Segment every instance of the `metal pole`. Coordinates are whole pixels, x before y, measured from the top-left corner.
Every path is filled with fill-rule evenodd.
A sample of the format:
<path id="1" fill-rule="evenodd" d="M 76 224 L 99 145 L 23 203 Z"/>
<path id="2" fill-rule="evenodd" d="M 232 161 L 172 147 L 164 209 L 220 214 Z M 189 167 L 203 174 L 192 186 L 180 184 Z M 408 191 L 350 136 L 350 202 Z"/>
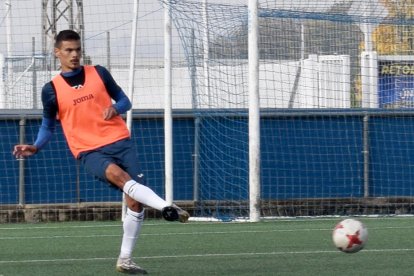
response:
<path id="1" fill-rule="evenodd" d="M 249 73 L 249 182 L 250 222 L 256 222 L 260 220 L 260 121 L 259 98 L 259 61 L 258 38 L 259 34 L 258 7 L 258 0 L 249 0 L 248 7 L 248 18 L 249 22 L 248 39 L 248 51 Z"/>
<path id="2" fill-rule="evenodd" d="M 128 97 L 133 105 L 134 76 L 135 78 L 135 65 L 136 47 L 137 33 L 138 11 L 139 1 L 135 0 L 134 3 L 133 19 L 132 30 L 131 42 L 130 49 L 130 55 L 129 74 L 128 93 Z M 126 120 L 127 126 L 130 132 L 132 127 L 132 107 L 127 113 L 127 118 Z M 122 220 L 125 216 L 126 212 L 126 208 L 127 208 L 124 196 L 126 194 L 123 194 L 122 215 Z"/>
<path id="3" fill-rule="evenodd" d="M 3 54 L 1 52 L 0 55 L 0 109 L 5 109 L 6 107 L 6 92 L 5 74 L 4 70 L 5 68 L 5 58 Z"/>
<path id="4" fill-rule="evenodd" d="M 209 0 L 203 0 L 203 6 L 202 4 L 203 10 L 203 55 L 204 77 L 204 85 L 205 95 L 207 98 L 208 107 L 206 108 L 212 108 L 213 106 L 212 100 L 210 94 L 210 86 L 209 65 L 209 23 L 208 16 L 207 1 Z"/>
<path id="5" fill-rule="evenodd" d="M 26 159 L 23 158 L 19 159 L 19 206 L 24 206 L 25 202 L 25 160 Z M 19 122 L 19 137 L 20 135 L 19 142 L 21 144 L 25 144 L 25 134 L 26 120 L 25 118 L 21 118 Z"/>
<path id="6" fill-rule="evenodd" d="M 111 71 L 111 60 L 110 43 L 110 32 L 108 31 L 106 32 L 107 44 L 107 67 L 108 71 Z"/>
<path id="7" fill-rule="evenodd" d="M 138 10 L 139 1 L 135 0 L 134 3 L 134 12 L 132 28 L 131 42 L 130 49 L 130 56 L 129 73 L 128 92 L 128 96 L 132 104 L 133 100 L 134 81 L 135 73 L 135 66 L 136 48 L 137 32 Z M 131 130 L 132 118 L 132 109 L 127 112 L 127 125 L 129 130 Z"/>
<path id="8" fill-rule="evenodd" d="M 164 3 L 164 37 L 165 41 L 164 46 L 164 91 L 165 95 L 164 112 L 164 130 L 165 164 L 165 199 L 168 204 L 172 204 L 173 200 L 173 137 L 172 133 L 173 129 L 172 110 L 172 35 L 170 3 Z"/>
<path id="9" fill-rule="evenodd" d="M 12 22 L 11 18 L 12 8 L 11 0 L 6 0 L 5 3 L 7 11 L 6 14 L 6 32 L 7 52 L 7 57 L 10 58 L 13 56 L 13 49 L 12 26 Z M 6 91 L 6 95 L 13 93 L 9 90 L 8 86 L 12 83 L 13 83 L 13 64 L 14 63 L 9 60 L 7 63 L 7 76 Z"/>
<path id="10" fill-rule="evenodd" d="M 363 117 L 363 163 L 364 161 L 363 170 L 364 193 L 364 198 L 369 197 L 369 180 L 370 182 L 369 175 L 369 167 L 370 163 L 369 158 L 370 158 L 369 145 L 369 116 L 370 115 L 366 114 Z"/>
<path id="11" fill-rule="evenodd" d="M 12 34 L 12 19 L 11 21 L 12 15 L 11 16 L 12 11 L 12 7 L 11 0 L 6 0 L 5 2 L 6 10 L 7 8 L 6 15 L 6 33 L 7 49 L 7 53 L 8 57 L 11 57 L 13 55 L 12 51 L 13 47 Z"/>
<path id="12" fill-rule="evenodd" d="M 36 65 L 35 52 L 35 37 L 32 37 L 32 53 L 34 64 L 33 62 L 32 71 L 32 88 L 33 108 L 36 109 L 37 107 L 37 74 Z"/>
<path id="13" fill-rule="evenodd" d="M 80 184 L 80 161 L 78 160 L 76 160 L 76 191 L 77 203 L 80 204 L 81 202 Z"/>
<path id="14" fill-rule="evenodd" d="M 193 180 L 193 200 L 194 202 L 198 202 L 200 200 L 199 195 L 200 197 L 199 178 L 199 169 L 200 149 L 199 139 L 200 135 L 200 118 L 197 116 L 194 121 L 194 148 L 193 161 L 194 165 Z"/>
<path id="15" fill-rule="evenodd" d="M 199 199 L 199 158 L 200 160 L 199 151 L 200 151 L 199 140 L 200 118 L 196 111 L 194 122 L 194 142 L 193 165 L 193 201 L 198 203 Z M 194 110 L 198 107 L 197 100 L 197 85 L 196 81 L 197 75 L 197 71 L 195 57 L 196 53 L 195 52 L 195 34 L 193 29 L 191 33 L 190 52 L 191 50 L 190 61 L 190 74 L 192 94 L 192 107 Z"/>

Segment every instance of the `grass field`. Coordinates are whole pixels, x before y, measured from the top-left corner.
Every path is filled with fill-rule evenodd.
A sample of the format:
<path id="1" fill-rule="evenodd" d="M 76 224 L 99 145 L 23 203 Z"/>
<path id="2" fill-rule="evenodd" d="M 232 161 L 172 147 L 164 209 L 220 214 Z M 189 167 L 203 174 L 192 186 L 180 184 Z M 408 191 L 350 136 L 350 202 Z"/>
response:
<path id="1" fill-rule="evenodd" d="M 414 218 L 406 217 L 394 218 L 360 218 L 369 229 L 369 240 L 365 249 L 356 254 L 345 254 L 335 249 L 331 240 L 332 229 L 339 219 L 291 219 L 250 223 L 213 223 L 191 222 L 187 224 L 169 223 L 159 220 L 146 220 L 135 254 L 135 261 L 148 270 L 150 275 L 342 275 L 414 275 Z M 0 276 L 23 275 L 123 275 L 115 272 L 114 267 L 119 250 L 121 234 L 121 222 L 79 222 L 73 223 L 23 224 L 0 224 Z"/>

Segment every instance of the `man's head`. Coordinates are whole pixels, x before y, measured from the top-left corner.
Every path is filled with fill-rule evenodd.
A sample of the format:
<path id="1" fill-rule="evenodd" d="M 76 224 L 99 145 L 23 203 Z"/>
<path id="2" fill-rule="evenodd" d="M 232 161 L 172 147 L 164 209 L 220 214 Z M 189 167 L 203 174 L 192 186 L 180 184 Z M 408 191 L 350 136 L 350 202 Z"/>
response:
<path id="1" fill-rule="evenodd" d="M 81 49 L 81 43 L 79 34 L 77 32 L 70 30 L 64 30 L 59 32 L 55 40 L 55 50 L 54 48 L 55 56 L 60 60 L 62 72 L 72 71 L 80 67 Z"/>

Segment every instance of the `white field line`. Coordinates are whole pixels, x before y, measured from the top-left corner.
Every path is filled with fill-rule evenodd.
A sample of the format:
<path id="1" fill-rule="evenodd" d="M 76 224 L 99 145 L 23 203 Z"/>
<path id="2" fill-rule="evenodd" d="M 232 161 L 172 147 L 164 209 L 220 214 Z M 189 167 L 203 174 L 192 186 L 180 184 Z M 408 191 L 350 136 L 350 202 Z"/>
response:
<path id="1" fill-rule="evenodd" d="M 70 226 L 64 225 L 66 226 L 60 225 L 62 226 L 27 226 L 27 225 L 20 227 L 0 227 L 0 231 L 5 230 L 21 230 L 48 229 L 58 229 L 77 228 L 103 228 L 120 227 L 123 225 L 121 224 L 117 225 L 84 225 Z"/>
<path id="2" fill-rule="evenodd" d="M 123 227 L 121 222 L 118 224 L 88 225 L 68 225 L 46 226 L 31 226 L 27 224 L 21 227 L 0 227 L 0 231 L 5 230 L 13 230 L 48 229 L 52 229 L 85 228 L 102 228 Z M 312 221 L 328 221 L 338 222 L 346 217 L 336 216 L 332 217 L 301 217 L 297 218 L 287 217 L 264 218 L 262 222 L 267 223 L 295 222 Z M 397 220 L 402 219 L 413 219 L 414 215 L 402 215 L 390 217 L 384 216 L 361 216 L 361 218 L 379 220 L 386 220 L 393 219 Z M 206 222 L 202 221 L 197 221 L 197 218 L 190 218 L 191 222 L 191 225 L 200 224 L 205 224 Z M 233 221 L 231 222 L 224 222 L 227 224 L 243 224 L 247 222 L 242 221 Z M 163 225 L 163 223 L 155 223 L 145 223 L 145 226 L 156 226 Z M 223 224 L 221 220 L 207 222 L 209 224 Z M 184 224 L 177 224 L 182 226 Z"/>
<path id="3" fill-rule="evenodd" d="M 303 228 L 297 229 L 285 229 L 263 230 L 264 231 L 256 230 L 247 230 L 239 231 L 241 230 L 229 231 L 206 231 L 190 232 L 168 233 L 141 233 L 140 236 L 162 236 L 201 235 L 234 234 L 247 233 L 261 233 L 302 232 L 325 231 L 332 231 L 334 228 Z M 46 239 L 50 239 L 81 238 L 99 238 L 114 237 L 118 237 L 122 234 L 98 234 L 96 235 L 61 235 L 39 236 L 0 236 L 0 240 L 11 240 Z M 368 229 L 373 230 L 400 229 L 414 229 L 414 226 L 410 226 L 398 227 L 388 226 L 390 227 L 371 227 Z M 13 230 L 15 229 L 8 228 L 8 230 Z M 43 229 L 49 229 L 47 226 Z M 2 231 L 7 229 L 3 228 Z M 2 234 L 4 235 L 4 231 Z"/>
<path id="4" fill-rule="evenodd" d="M 278 252 L 251 252 L 231 253 L 199 254 L 177 255 L 150 256 L 142 257 L 138 257 L 135 259 L 175 259 L 188 258 L 229 257 L 252 256 L 275 255 L 283 255 L 322 254 L 345 254 L 337 250 L 328 250 L 324 251 L 300 251 Z M 40 259 L 18 260 L 12 260 L 0 261 L 0 264 L 13 264 L 36 263 L 43 263 L 50 262 L 54 263 L 63 262 L 91 262 L 98 261 L 117 260 L 113 257 L 104 257 L 100 258 L 96 258 L 83 258 L 47 259 Z M 404 248 L 406 249 L 365 249 L 358 254 L 382 253 L 403 252 L 413 252 L 414 249 Z"/>
<path id="5" fill-rule="evenodd" d="M 221 235 L 226 234 L 255 233 L 266 233 L 289 232 L 302 232 L 325 231 L 332 231 L 334 228 L 313 228 L 307 229 L 301 228 L 303 229 L 282 229 L 266 230 L 262 231 L 258 230 L 231 231 L 207 231 L 191 232 L 169 233 L 141 233 L 140 236 L 163 236 L 200 235 L 215 235 L 219 234 Z M 62 235 L 40 236 L 26 236 L 0 237 L 0 240 L 11 240 L 34 239 L 45 239 L 84 238 L 99 238 L 114 237 L 118 237 L 122 234 L 100 234 L 96 235 Z M 414 229 L 414 226 L 408 226 L 404 227 L 385 227 L 375 228 L 373 227 L 369 230 L 401 229 Z"/>

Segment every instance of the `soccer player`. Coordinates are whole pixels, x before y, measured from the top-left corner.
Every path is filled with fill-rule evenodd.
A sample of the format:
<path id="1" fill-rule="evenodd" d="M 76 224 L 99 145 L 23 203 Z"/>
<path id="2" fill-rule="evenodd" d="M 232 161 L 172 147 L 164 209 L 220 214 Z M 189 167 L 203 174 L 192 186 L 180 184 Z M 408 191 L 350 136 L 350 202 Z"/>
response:
<path id="1" fill-rule="evenodd" d="M 116 271 L 132 274 L 147 274 L 147 272 L 132 261 L 131 256 L 140 232 L 144 217 L 144 205 L 160 210 L 165 220 L 187 222 L 189 217 L 189 213 L 174 205 L 170 206 L 152 190 L 143 184 L 143 175 L 138 166 L 139 162 L 127 127 L 120 115 L 131 108 L 131 102 L 106 69 L 100 65 L 92 66 L 81 65 L 81 43 L 79 34 L 71 30 L 63 30 L 56 36 L 54 52 L 61 65 L 61 73 L 55 77 L 42 88 L 43 117 L 36 140 L 33 145 L 25 144 L 15 145 L 13 153 L 17 158 L 28 157 L 34 155 L 45 146 L 50 139 L 55 129 L 57 117 L 60 121 L 69 147 L 75 158 L 79 159 L 89 173 L 101 180 L 109 183 L 124 192 L 127 206 L 126 216 L 123 223 L 123 235 L 120 253 L 116 266 Z"/>

